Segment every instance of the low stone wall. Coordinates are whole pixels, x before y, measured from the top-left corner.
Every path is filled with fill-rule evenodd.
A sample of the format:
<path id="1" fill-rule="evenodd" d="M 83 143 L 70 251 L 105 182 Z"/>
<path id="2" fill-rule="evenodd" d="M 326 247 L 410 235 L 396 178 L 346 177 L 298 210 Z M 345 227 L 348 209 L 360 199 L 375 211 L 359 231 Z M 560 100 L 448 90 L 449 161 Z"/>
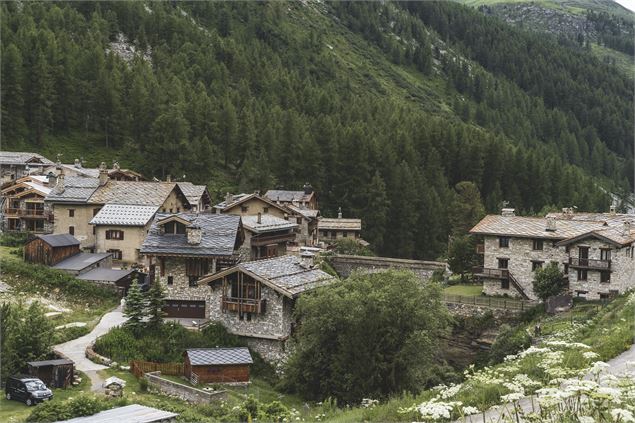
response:
<path id="1" fill-rule="evenodd" d="M 491 311 L 495 319 L 508 319 L 522 312 L 521 310 L 511 309 L 501 309 L 478 306 L 467 304 L 446 303 L 449 312 L 455 315 L 465 317 L 470 317 L 482 315 Z"/>
<path id="2" fill-rule="evenodd" d="M 447 264 L 443 262 L 412 260 L 393 258 L 344 255 L 336 255 L 329 258 L 329 262 L 333 267 L 340 277 L 348 277 L 353 271 L 358 270 L 369 273 L 374 273 L 384 271 L 390 269 L 402 269 L 411 271 L 425 281 L 431 278 L 435 271 L 440 270 L 447 274 L 448 273 Z"/>
<path id="3" fill-rule="evenodd" d="M 148 382 L 149 389 L 155 390 L 166 395 L 173 396 L 192 403 L 210 403 L 213 401 L 221 401 L 227 399 L 227 391 L 218 391 L 210 392 L 175 382 L 161 377 L 161 372 L 155 372 L 145 373 L 144 377 Z"/>
<path id="4" fill-rule="evenodd" d="M 101 364 L 106 366 L 110 366 L 112 362 L 112 360 L 97 353 L 93 350 L 94 346 L 94 342 L 88 345 L 85 350 L 85 356 L 90 360 L 96 363 Z"/>

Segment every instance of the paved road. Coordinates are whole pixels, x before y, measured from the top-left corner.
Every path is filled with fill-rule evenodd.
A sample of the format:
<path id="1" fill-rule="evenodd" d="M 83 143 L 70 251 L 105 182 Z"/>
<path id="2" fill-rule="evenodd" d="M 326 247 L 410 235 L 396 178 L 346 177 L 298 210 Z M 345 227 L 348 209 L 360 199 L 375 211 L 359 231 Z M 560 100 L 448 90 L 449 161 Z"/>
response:
<path id="1" fill-rule="evenodd" d="M 602 372 L 607 373 L 617 376 L 628 376 L 629 374 L 635 377 L 635 370 L 628 367 L 627 362 L 635 362 L 635 344 L 629 349 L 606 363 L 611 366 Z M 514 410 L 513 404 L 509 403 L 497 409 L 491 409 L 485 412 L 485 416 L 481 414 L 470 416 L 465 419 L 458 420 L 454 423 L 464 422 L 473 423 L 489 423 L 502 421 L 502 415 L 508 415 L 508 410 Z M 532 412 L 532 401 L 531 397 L 525 397 L 518 401 L 518 405 L 525 413 Z M 534 401 L 535 411 L 539 411 L 538 401 Z M 590 374 L 585 378 L 592 378 Z"/>
<path id="2" fill-rule="evenodd" d="M 85 353 L 86 347 L 98 338 L 106 333 L 112 328 L 120 325 L 128 319 L 122 315 L 121 306 L 116 309 L 105 314 L 95 328 L 88 334 L 81 337 L 53 347 L 53 350 L 74 361 L 77 370 L 84 372 L 91 379 L 93 392 L 101 390 L 102 379 L 97 372 L 108 367 L 93 362 L 86 358 Z"/>

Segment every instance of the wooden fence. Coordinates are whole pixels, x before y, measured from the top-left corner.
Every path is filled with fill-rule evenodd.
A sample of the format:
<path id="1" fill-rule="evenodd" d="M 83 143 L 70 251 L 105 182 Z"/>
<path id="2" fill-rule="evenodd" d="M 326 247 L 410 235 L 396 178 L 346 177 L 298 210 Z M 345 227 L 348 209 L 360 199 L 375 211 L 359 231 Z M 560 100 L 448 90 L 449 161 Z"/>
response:
<path id="1" fill-rule="evenodd" d="M 143 377 L 144 373 L 151 372 L 160 371 L 161 374 L 179 376 L 184 375 L 184 365 L 181 363 L 159 363 L 143 361 L 135 361 L 130 361 L 130 371 L 138 378 Z"/>
<path id="2" fill-rule="evenodd" d="M 515 299 L 499 298 L 487 296 L 468 296 L 445 294 L 443 299 L 445 303 L 463 304 L 499 309 L 523 311 L 528 309 L 534 306 L 537 302 L 524 300 Z"/>

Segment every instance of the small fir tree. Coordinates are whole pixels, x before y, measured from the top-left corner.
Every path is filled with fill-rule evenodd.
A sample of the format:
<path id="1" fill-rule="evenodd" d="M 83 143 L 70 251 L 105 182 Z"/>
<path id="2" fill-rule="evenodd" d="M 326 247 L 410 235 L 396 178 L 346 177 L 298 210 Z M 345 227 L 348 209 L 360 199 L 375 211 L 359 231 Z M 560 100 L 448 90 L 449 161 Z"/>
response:
<path id="1" fill-rule="evenodd" d="M 126 299 L 124 310 L 124 314 L 129 320 L 124 324 L 135 331 L 141 328 L 145 314 L 146 302 L 137 280 L 135 277 L 130 287 Z"/>
<path id="2" fill-rule="evenodd" d="M 165 304 L 165 297 L 163 288 L 158 278 L 157 278 L 148 292 L 147 312 L 148 320 L 148 325 L 152 327 L 157 327 L 162 324 L 164 315 L 163 308 Z"/>

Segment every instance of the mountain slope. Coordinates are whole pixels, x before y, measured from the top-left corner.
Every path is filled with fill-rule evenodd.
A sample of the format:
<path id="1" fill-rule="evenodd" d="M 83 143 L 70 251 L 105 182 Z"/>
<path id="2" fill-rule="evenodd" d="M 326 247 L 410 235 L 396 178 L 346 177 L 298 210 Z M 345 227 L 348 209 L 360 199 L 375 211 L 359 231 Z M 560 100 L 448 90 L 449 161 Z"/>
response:
<path id="1" fill-rule="evenodd" d="M 2 3 L 2 149 L 33 149 L 69 160 L 83 154 L 90 164 L 115 158 L 152 176 L 163 178 L 169 174 L 208 184 L 219 198 L 228 190 L 250 190 L 284 186 L 295 189 L 308 180 L 318 189 L 323 215 L 331 215 L 341 206 L 346 216 L 357 215 L 365 220 L 365 235 L 380 253 L 397 256 L 435 258 L 445 250 L 455 184 L 465 180 L 475 182 L 489 211 L 496 211 L 504 199 L 523 212 L 536 212 L 544 208 L 574 205 L 591 210 L 608 208 L 608 196 L 596 186 L 628 188 L 633 149 L 625 140 L 632 136 L 632 123 L 624 118 L 632 107 L 632 81 L 609 73 L 607 67 L 587 54 L 517 30 L 455 4 L 278 2 L 264 3 L 153 2 L 71 3 Z M 490 46 L 495 31 L 507 33 L 495 56 L 483 54 L 470 38 Z M 515 43 L 534 46 L 532 51 L 519 51 Z M 479 31 L 464 29 L 476 24 Z"/>

